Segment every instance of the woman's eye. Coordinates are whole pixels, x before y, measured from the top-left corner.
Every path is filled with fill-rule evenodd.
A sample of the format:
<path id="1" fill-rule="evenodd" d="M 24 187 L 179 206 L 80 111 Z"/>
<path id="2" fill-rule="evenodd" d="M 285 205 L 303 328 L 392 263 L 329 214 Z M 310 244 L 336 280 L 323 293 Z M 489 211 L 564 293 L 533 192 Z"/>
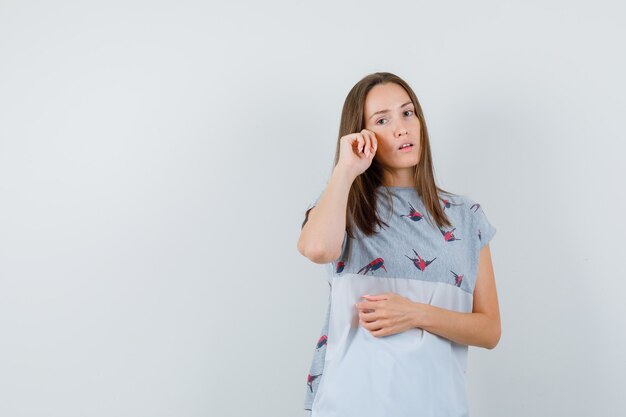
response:
<path id="1" fill-rule="evenodd" d="M 413 115 L 413 111 L 412 110 L 408 110 L 403 113 L 407 114 L 405 113 L 411 113 L 411 115 Z M 384 118 L 380 119 L 376 122 L 376 124 L 380 124 L 379 122 L 383 120 L 387 120 Z"/>

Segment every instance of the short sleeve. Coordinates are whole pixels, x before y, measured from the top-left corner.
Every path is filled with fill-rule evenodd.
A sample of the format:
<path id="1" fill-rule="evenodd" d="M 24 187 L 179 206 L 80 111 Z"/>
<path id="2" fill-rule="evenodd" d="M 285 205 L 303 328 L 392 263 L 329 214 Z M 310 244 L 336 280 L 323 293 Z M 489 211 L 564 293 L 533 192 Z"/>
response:
<path id="1" fill-rule="evenodd" d="M 479 242 L 479 249 L 481 249 L 490 242 L 496 233 L 497 229 L 489 220 L 486 215 L 485 211 L 482 205 L 477 202 L 473 202 L 471 209 L 473 211 L 474 221 L 474 231 Z"/>
<path id="2" fill-rule="evenodd" d="M 305 215 L 301 228 L 302 229 L 308 220 L 308 216 L 311 209 L 316 206 L 319 201 L 325 190 L 324 188 L 318 195 L 307 207 L 305 211 Z M 349 237 L 348 236 L 347 229 L 344 233 L 344 237 L 342 243 L 341 254 L 339 258 L 332 262 L 336 262 L 344 257 L 345 252 Z"/>
<path id="3" fill-rule="evenodd" d="M 322 190 L 314 200 L 306 207 L 305 212 L 303 223 L 302 222 L 301 229 L 302 229 L 308 220 L 308 216 L 309 212 L 312 208 L 316 206 L 319 200 L 323 194 L 324 190 Z"/>

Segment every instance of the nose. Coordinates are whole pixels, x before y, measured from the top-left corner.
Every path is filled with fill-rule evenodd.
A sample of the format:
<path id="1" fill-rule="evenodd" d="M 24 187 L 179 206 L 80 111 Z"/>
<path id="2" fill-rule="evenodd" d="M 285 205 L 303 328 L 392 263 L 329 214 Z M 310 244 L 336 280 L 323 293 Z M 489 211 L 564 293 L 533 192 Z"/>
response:
<path id="1" fill-rule="evenodd" d="M 407 130 L 404 126 L 398 126 L 396 130 L 396 136 L 398 136 L 407 135 L 408 131 Z"/>
<path id="2" fill-rule="evenodd" d="M 408 130 L 405 126 L 405 121 L 403 120 L 395 120 L 395 136 L 398 137 L 408 134 Z"/>

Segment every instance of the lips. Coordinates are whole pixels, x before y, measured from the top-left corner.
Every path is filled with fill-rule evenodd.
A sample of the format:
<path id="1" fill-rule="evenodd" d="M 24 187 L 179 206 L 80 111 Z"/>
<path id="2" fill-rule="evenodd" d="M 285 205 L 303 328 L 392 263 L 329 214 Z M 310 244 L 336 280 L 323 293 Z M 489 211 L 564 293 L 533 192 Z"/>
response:
<path id="1" fill-rule="evenodd" d="M 410 144 L 410 146 L 406 146 L 408 147 L 410 147 L 414 146 L 414 144 L 409 142 L 405 142 Z M 403 146 L 401 146 L 405 144 L 403 144 L 398 147 L 399 150 L 403 149 Z"/>

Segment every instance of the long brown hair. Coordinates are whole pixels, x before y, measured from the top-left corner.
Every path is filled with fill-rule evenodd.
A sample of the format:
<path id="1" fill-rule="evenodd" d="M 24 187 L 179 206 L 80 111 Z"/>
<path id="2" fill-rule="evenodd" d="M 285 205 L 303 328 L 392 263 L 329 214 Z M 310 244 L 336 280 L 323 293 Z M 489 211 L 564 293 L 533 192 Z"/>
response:
<path id="1" fill-rule="evenodd" d="M 454 195 L 436 185 L 428 132 L 422 109 L 414 92 L 406 82 L 396 75 L 388 72 L 377 72 L 366 76 L 354 85 L 347 95 L 343 106 L 333 167 L 338 164 L 340 153 L 340 139 L 347 134 L 359 132 L 364 128 L 364 108 L 366 96 L 373 87 L 379 84 L 396 83 L 405 89 L 412 101 L 421 125 L 420 134 L 420 154 L 419 161 L 414 170 L 414 180 L 416 192 L 420 196 L 427 211 L 432 220 L 428 219 L 430 224 L 434 220 L 438 227 L 450 227 L 451 223 L 445 213 L 439 201 L 439 192 Z M 350 238 L 355 238 L 351 221 L 367 236 L 371 236 L 375 231 L 376 224 L 387 224 L 380 219 L 376 210 L 377 204 L 377 198 L 376 189 L 383 185 L 383 172 L 386 168 L 380 165 L 375 158 L 368 169 L 354 180 L 350 189 L 347 203 L 346 222 L 346 230 Z M 392 197 L 387 193 L 390 203 Z"/>

